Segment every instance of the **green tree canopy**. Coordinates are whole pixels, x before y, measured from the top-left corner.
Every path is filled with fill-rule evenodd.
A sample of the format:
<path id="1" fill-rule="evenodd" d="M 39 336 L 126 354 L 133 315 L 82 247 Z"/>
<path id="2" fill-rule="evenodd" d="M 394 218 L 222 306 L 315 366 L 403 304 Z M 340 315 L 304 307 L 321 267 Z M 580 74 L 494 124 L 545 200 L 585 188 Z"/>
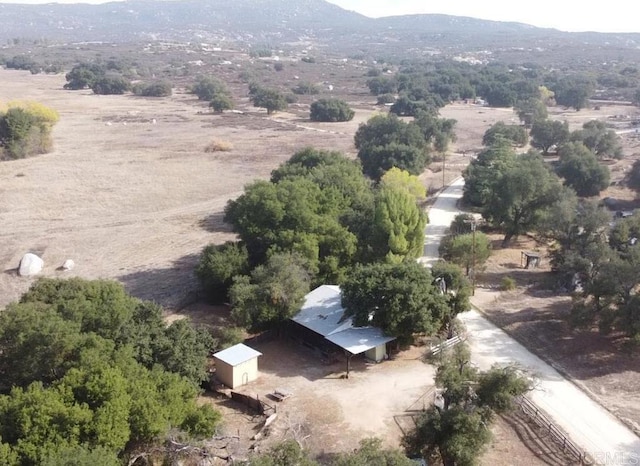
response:
<path id="1" fill-rule="evenodd" d="M 463 172 L 465 182 L 463 190 L 463 201 L 473 206 L 480 207 L 484 206 L 488 203 L 494 188 L 494 184 L 499 177 L 512 166 L 516 164 L 518 160 L 514 150 L 507 141 L 501 140 L 479 153 L 476 159 L 471 162 Z"/>
<path id="2" fill-rule="evenodd" d="M 233 109 L 234 105 L 233 101 L 230 95 L 225 93 L 218 93 L 212 97 L 210 101 L 209 106 L 217 113 L 221 113 L 225 110 L 229 110 Z"/>
<path id="3" fill-rule="evenodd" d="M 74 66 L 70 72 L 66 74 L 66 79 L 67 83 L 64 85 L 64 89 L 72 90 L 76 90 L 88 88 L 91 88 L 96 81 L 102 77 L 103 77 L 106 72 L 106 68 L 100 64 L 92 63 L 81 63 Z"/>
<path id="4" fill-rule="evenodd" d="M 251 95 L 250 97 L 252 104 L 256 107 L 265 108 L 269 115 L 277 111 L 287 110 L 288 104 L 284 94 L 274 89 L 267 89 L 258 87 Z"/>
<path id="5" fill-rule="evenodd" d="M 304 265 L 304 259 L 299 256 L 281 253 L 272 255 L 265 265 L 259 265 L 251 272 L 251 276 L 237 276 L 229 292 L 232 306 L 232 317 L 239 325 L 254 330 L 263 330 L 277 326 L 293 316 L 299 311 L 310 288 L 310 278 Z"/>
<path id="6" fill-rule="evenodd" d="M 140 83 L 133 86 L 132 90 L 135 95 L 146 97 L 167 97 L 172 95 L 172 86 L 171 82 L 167 81 L 156 81 L 149 83 Z"/>
<path id="7" fill-rule="evenodd" d="M 481 232 L 469 233 L 444 237 L 439 249 L 442 258 L 455 264 L 464 269 L 467 276 L 473 268 L 475 260 L 476 269 L 482 268 L 484 264 L 491 255 L 491 243 L 489 237 L 485 234 Z"/>
<path id="8" fill-rule="evenodd" d="M 541 98 L 531 98 L 517 101 L 514 107 L 520 121 L 524 124 L 526 128 L 531 128 L 534 123 L 538 121 L 542 121 L 548 119 L 548 113 L 547 108 L 544 102 Z"/>
<path id="9" fill-rule="evenodd" d="M 419 455 L 433 462 L 440 462 L 445 465 L 476 465 L 480 456 L 491 439 L 490 425 L 496 413 L 503 413 L 512 409 L 514 398 L 523 394 L 530 390 L 530 382 L 513 366 L 502 367 L 496 366 L 485 372 L 479 372 L 470 363 L 470 353 L 466 346 L 458 345 L 439 363 L 436 375 L 436 385 L 441 391 L 442 401 L 429 408 L 418 420 L 415 429 L 404 436 L 403 443 L 409 454 Z"/>
<path id="10" fill-rule="evenodd" d="M 263 263 L 271 251 L 287 251 L 299 253 L 307 259 L 311 272 L 318 275 L 320 280 L 331 282 L 339 281 L 345 267 L 351 263 L 355 256 L 358 246 L 358 238 L 345 224 L 341 223 L 341 215 L 347 212 L 347 208 L 333 188 L 326 190 L 309 178 L 298 177 L 274 183 L 259 181 L 245 188 L 245 193 L 237 199 L 229 202 L 225 210 L 225 221 L 231 223 L 246 245 L 252 263 Z"/>
<path id="11" fill-rule="evenodd" d="M 517 163 L 509 167 L 501 174 L 496 173 L 495 180 L 490 186 L 490 192 L 488 200 L 483 209 L 483 217 L 495 227 L 500 228 L 505 232 L 504 245 L 508 244 L 512 237 L 522 234 L 537 226 L 545 209 L 554 204 L 562 192 L 559 179 L 549 168 L 541 157 L 535 154 L 528 154 L 517 157 Z"/>
<path id="12" fill-rule="evenodd" d="M 98 281 L 40 279 L 19 302 L 11 304 L 0 315 L 0 429 L 1 447 L 24 465 L 69 464 L 72 450 L 80 457 L 95 458 L 98 453 L 104 454 L 104 464 L 112 464 L 114 458 L 132 444 L 153 442 L 173 428 L 195 435 L 211 436 L 221 417 L 209 407 L 198 407 L 196 403 L 197 387 L 204 376 L 209 337 L 203 339 L 185 320 L 165 328 L 158 306 L 131 298 L 114 282 Z M 192 421 L 196 416 L 201 420 L 195 429 Z"/>
<path id="13" fill-rule="evenodd" d="M 404 191 L 391 188 L 383 187 L 379 191 L 376 197 L 375 215 L 373 221 L 372 236 L 373 256 L 378 260 L 384 260 L 388 262 L 395 263 L 418 257 L 422 254 L 424 239 L 424 229 L 426 225 L 426 216 L 417 205 L 414 197 Z"/>
<path id="14" fill-rule="evenodd" d="M 534 147 L 541 150 L 543 155 L 547 155 L 549 151 L 554 145 L 558 146 L 568 141 L 570 136 L 569 130 L 567 122 L 563 122 L 552 120 L 541 120 L 533 123 L 531 134 L 532 139 L 531 144 Z"/>
<path id="15" fill-rule="evenodd" d="M 501 121 L 491 126 L 484 134 L 482 142 L 484 146 L 490 146 L 496 143 L 499 138 L 504 139 L 510 142 L 514 145 L 522 147 L 528 142 L 528 135 L 524 127 L 517 125 L 508 125 Z"/>
<path id="16" fill-rule="evenodd" d="M 426 188 L 417 176 L 413 175 L 406 171 L 395 167 L 393 167 L 383 175 L 380 181 L 380 187 L 403 191 L 410 195 L 418 201 L 426 199 Z"/>
<path id="17" fill-rule="evenodd" d="M 564 178 L 565 184 L 575 190 L 579 196 L 584 197 L 597 195 L 609 186 L 610 178 L 610 173 L 608 167 L 599 164 L 595 154 L 582 143 L 568 143 L 561 145 L 558 151 L 559 155 L 559 162 L 556 171 L 558 175 Z"/>
<path id="18" fill-rule="evenodd" d="M 394 115 L 376 115 L 365 124 L 361 124 L 355 135 L 355 144 L 358 151 L 358 157 L 362 164 L 364 173 L 376 181 L 388 170 L 395 167 L 405 170 L 412 174 L 420 175 L 429 162 L 428 149 L 423 135 L 419 127 L 412 123 L 405 123 Z"/>
<path id="19" fill-rule="evenodd" d="M 598 120 L 591 120 L 583 125 L 582 130 L 574 131 L 571 135 L 571 140 L 581 142 L 596 155 L 598 159 L 608 158 L 621 159 L 623 156 L 622 147 L 619 136 L 612 129 L 608 129 L 605 122 Z"/>
<path id="20" fill-rule="evenodd" d="M 470 297 L 472 293 L 472 288 L 471 284 L 460 267 L 456 264 L 443 261 L 439 261 L 433 265 L 431 270 L 434 282 L 437 286 L 441 286 L 439 280 L 444 283 L 445 298 L 447 301 L 447 311 L 442 320 L 442 326 L 441 330 L 447 332 L 448 338 L 454 337 L 453 322 L 456 316 L 460 313 L 468 311 L 471 309 Z"/>
<path id="21" fill-rule="evenodd" d="M 224 95 L 228 96 L 229 92 L 225 83 L 219 79 L 211 76 L 200 76 L 190 88 L 190 91 L 197 96 L 199 100 L 212 101 L 214 97 Z"/>
<path id="22" fill-rule="evenodd" d="M 571 107 L 578 111 L 588 106 L 589 99 L 594 90 L 594 84 L 590 78 L 582 76 L 569 76 L 558 81 L 552 88 L 557 104 L 567 107 Z"/>
<path id="23" fill-rule="evenodd" d="M 201 254 L 200 259 L 195 271 L 204 289 L 207 296 L 212 302 L 219 303 L 228 301 L 228 291 L 233 282 L 233 278 L 238 275 L 245 275 L 249 273 L 249 257 L 247 249 L 244 244 L 237 242 L 227 242 L 221 245 L 210 244 L 204 248 Z"/>
<path id="24" fill-rule="evenodd" d="M 89 281 L 75 278 L 70 280 L 40 279 L 23 296 L 20 302 L 11 304 L 0 316 L 0 390 L 5 391 L 13 386 L 25 387 L 28 383 L 38 380 L 46 383 L 61 377 L 72 367 L 80 356 L 79 349 L 96 344 L 91 334 L 114 343 L 116 349 L 128 348 L 139 363 L 149 368 L 163 363 L 176 348 L 170 341 L 171 327 L 165 327 L 162 318 L 162 310 L 153 303 L 141 301 L 128 295 L 119 283 L 103 280 Z M 190 362 L 185 361 L 185 367 L 178 366 L 170 369 L 190 378 L 191 383 L 197 387 L 206 376 L 205 367 L 210 341 L 204 334 L 199 335 L 196 329 L 187 327 L 183 336 L 198 343 L 191 347 Z M 190 368 L 197 365 L 199 369 L 195 374 Z M 38 348 L 37 352 L 31 351 L 31 347 Z"/>
<path id="25" fill-rule="evenodd" d="M 359 447 L 350 453 L 345 453 L 341 454 L 331 462 L 331 466 L 416 466 L 415 462 L 408 458 L 405 454 L 398 450 L 392 449 L 383 449 L 381 440 L 377 438 L 368 438 L 360 441 Z"/>
<path id="26" fill-rule="evenodd" d="M 402 342 L 411 342 L 414 334 L 423 333 L 432 334 L 440 328 L 443 319 L 448 313 L 446 299 L 434 285 L 432 276 L 429 270 L 414 261 L 408 261 L 397 264 L 386 264 L 380 263 L 357 267 L 342 284 L 342 304 L 345 309 L 345 316 L 353 318 L 354 325 L 359 326 L 373 325 L 380 328 L 388 334 L 396 337 Z"/>
<path id="27" fill-rule="evenodd" d="M 123 94 L 131 89 L 131 82 L 126 78 L 117 74 L 105 74 L 105 75 L 96 79 L 91 85 L 91 89 L 95 94 L 106 95 L 119 95 Z"/>

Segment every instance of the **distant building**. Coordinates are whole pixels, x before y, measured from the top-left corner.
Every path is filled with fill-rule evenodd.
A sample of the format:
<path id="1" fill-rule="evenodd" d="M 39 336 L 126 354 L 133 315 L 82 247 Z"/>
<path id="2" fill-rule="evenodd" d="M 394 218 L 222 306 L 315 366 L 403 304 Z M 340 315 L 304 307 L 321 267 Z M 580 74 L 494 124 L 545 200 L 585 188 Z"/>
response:
<path id="1" fill-rule="evenodd" d="M 246 384 L 258 378 L 258 357 L 263 354 L 243 344 L 238 344 L 216 353 L 213 355 L 216 368 L 216 376 L 220 382 L 233 389 Z"/>
<path id="2" fill-rule="evenodd" d="M 341 291 L 338 286 L 330 285 L 324 285 L 317 288 L 306 295 L 304 304 L 298 314 L 291 319 L 297 328 L 293 329 L 304 343 L 319 348 L 330 348 L 344 351 L 348 362 L 352 356 L 363 354 L 367 359 L 378 362 L 387 357 L 386 344 L 396 339 L 384 334 L 381 329 L 374 327 L 354 327 L 351 318 L 344 318 L 344 310 L 341 303 Z"/>

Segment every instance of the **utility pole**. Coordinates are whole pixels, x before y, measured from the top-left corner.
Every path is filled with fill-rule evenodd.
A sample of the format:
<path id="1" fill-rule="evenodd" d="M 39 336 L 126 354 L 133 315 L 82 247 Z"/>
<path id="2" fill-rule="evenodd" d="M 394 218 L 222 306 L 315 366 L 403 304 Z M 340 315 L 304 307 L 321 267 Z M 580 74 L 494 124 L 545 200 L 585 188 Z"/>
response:
<path id="1" fill-rule="evenodd" d="M 476 278 L 476 268 L 475 270 L 476 264 L 476 224 L 475 220 L 471 222 L 472 236 L 472 292 L 472 296 L 475 296 Z"/>
<path id="2" fill-rule="evenodd" d="M 446 155 L 444 151 L 442 154 L 442 182 L 443 190 L 445 187 L 445 163 Z"/>

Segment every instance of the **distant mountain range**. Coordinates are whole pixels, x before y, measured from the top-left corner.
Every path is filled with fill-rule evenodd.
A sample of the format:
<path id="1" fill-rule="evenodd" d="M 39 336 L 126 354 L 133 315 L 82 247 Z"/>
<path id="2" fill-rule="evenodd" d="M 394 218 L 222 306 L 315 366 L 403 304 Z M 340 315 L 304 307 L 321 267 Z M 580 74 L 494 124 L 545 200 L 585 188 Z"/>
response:
<path id="1" fill-rule="evenodd" d="M 411 15 L 372 19 L 321 0 L 183 0 L 179 1 L 131 0 L 97 5 L 79 4 L 46 4 L 42 5 L 0 4 L 0 40 L 5 41 L 16 38 L 41 39 L 57 42 L 78 42 L 85 41 L 124 42 L 142 40 L 173 40 L 209 42 L 234 41 L 269 44 L 280 44 L 310 40 L 318 41 L 337 48 L 358 48 L 370 43 L 388 51 L 411 44 L 415 47 L 433 47 L 449 49 L 479 50 L 486 47 L 527 47 L 592 46 L 604 48 L 619 47 L 637 50 L 640 46 L 640 34 L 567 33 L 551 29 L 543 29 L 520 23 L 499 22 L 444 15 Z"/>

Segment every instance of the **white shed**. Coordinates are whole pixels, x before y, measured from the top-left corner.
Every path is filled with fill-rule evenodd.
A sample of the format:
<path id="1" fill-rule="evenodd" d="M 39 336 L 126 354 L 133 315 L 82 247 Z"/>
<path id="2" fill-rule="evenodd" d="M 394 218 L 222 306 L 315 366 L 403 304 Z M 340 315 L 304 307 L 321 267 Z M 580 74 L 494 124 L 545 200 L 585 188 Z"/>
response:
<path id="1" fill-rule="evenodd" d="M 216 353 L 213 356 L 215 361 L 217 378 L 224 384 L 233 389 L 246 384 L 258 378 L 258 357 L 263 354 L 241 343 Z"/>

